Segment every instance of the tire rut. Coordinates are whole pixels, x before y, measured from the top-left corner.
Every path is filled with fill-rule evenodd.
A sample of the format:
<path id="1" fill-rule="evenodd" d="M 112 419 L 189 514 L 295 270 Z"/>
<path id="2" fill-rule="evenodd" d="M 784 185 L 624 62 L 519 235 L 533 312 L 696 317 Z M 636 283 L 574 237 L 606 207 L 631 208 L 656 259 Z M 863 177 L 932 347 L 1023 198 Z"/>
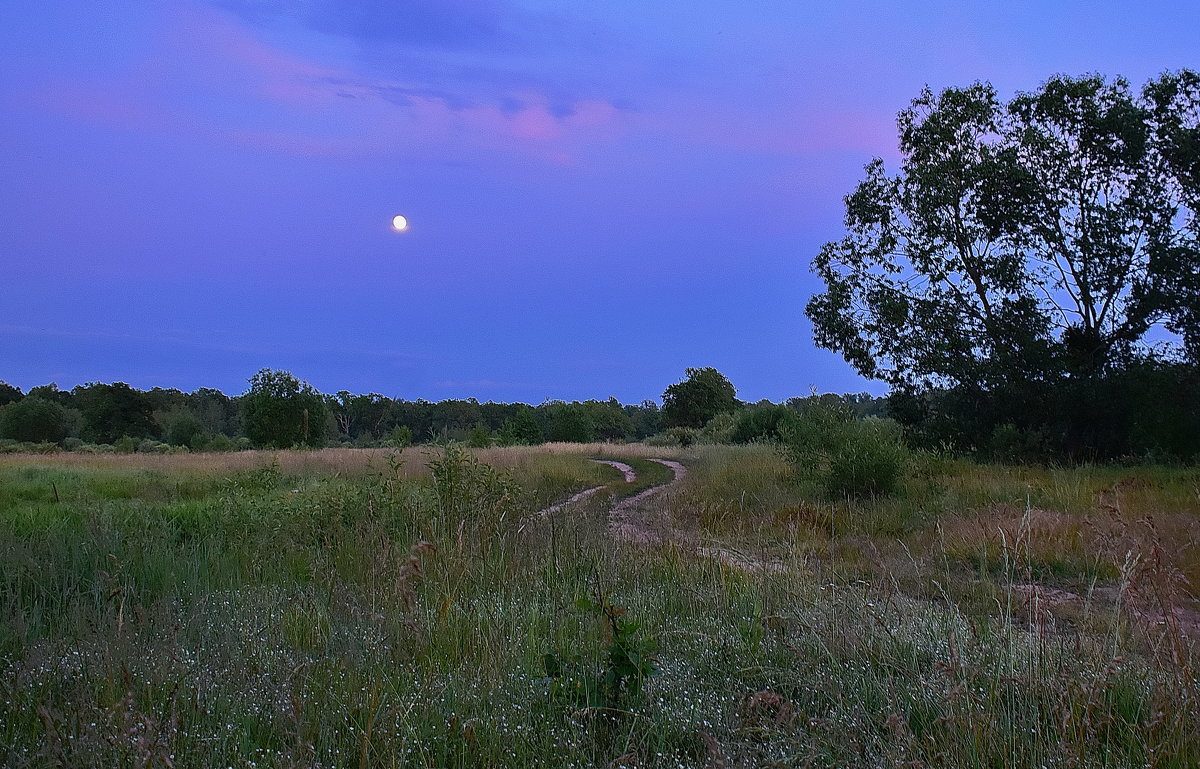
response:
<path id="1" fill-rule="evenodd" d="M 647 509 L 649 501 L 679 484 L 687 475 L 687 468 L 678 461 L 656 458 L 648 460 L 667 466 L 673 473 L 672 480 L 643 490 L 635 495 L 620 500 L 613 505 L 608 514 L 608 526 L 610 534 L 615 540 L 636 545 L 672 544 L 706 558 L 714 559 L 726 567 L 749 573 L 784 573 L 787 569 L 783 563 L 720 546 L 699 546 L 697 535 L 675 527 L 669 510 L 661 508 L 653 513 Z M 540 516 L 550 515 L 587 498 L 608 487 L 598 486 L 580 492 L 563 502 L 541 511 Z M 636 473 L 629 465 L 613 460 L 589 460 L 615 467 L 622 472 L 627 483 L 636 481 Z"/>

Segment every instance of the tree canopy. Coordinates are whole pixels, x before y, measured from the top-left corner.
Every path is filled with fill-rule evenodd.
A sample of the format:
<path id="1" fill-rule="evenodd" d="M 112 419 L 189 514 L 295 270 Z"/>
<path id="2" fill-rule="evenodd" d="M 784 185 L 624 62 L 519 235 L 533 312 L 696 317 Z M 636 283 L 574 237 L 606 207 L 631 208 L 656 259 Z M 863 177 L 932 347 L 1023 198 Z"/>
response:
<path id="1" fill-rule="evenodd" d="M 686 368 L 686 379 L 667 387 L 663 395 L 662 419 L 664 427 L 702 427 L 713 417 L 721 413 L 734 411 L 741 405 L 736 397 L 736 390 L 731 382 L 715 368 Z"/>
<path id="2" fill-rule="evenodd" d="M 1134 359 L 1185 359 L 1194 363 L 1200 356 L 1200 227 L 1197 217 L 1200 188 L 1200 75 L 1187 70 L 1163 75 L 1135 93 L 1123 79 L 1057 77 L 1003 104 L 990 84 L 923 92 L 899 117 L 901 163 L 898 175 L 889 175 L 878 158 L 866 167 L 866 178 L 846 199 L 846 237 L 826 244 L 812 265 L 827 287 L 806 306 L 818 345 L 841 353 L 862 375 L 909 387 L 970 385 L 987 389 L 1017 380 L 1034 381 L 1095 377 Z"/>
<path id="3" fill-rule="evenodd" d="M 0 407 L 21 400 L 24 396 L 20 389 L 11 385 L 6 382 L 0 381 Z"/>
<path id="4" fill-rule="evenodd" d="M 244 413 L 246 435 L 255 445 L 280 448 L 289 448 L 295 446 L 324 446 L 326 432 L 325 421 L 325 403 L 321 394 L 306 382 L 302 382 L 289 372 L 264 368 L 249 379 L 250 387 L 242 402 Z"/>
<path id="5" fill-rule="evenodd" d="M 33 395 L 0 407 L 0 437 L 29 442 L 58 442 L 67 437 L 70 428 L 67 410 L 56 402 Z"/>
<path id="6" fill-rule="evenodd" d="M 138 438 L 152 438 L 160 435 L 160 428 L 153 417 L 153 404 L 147 394 L 123 382 L 108 384 L 95 382 L 74 388 L 71 392 L 71 404 L 82 412 L 83 426 L 81 434 L 84 440 L 100 443 L 112 443 L 123 437 Z M 29 395 L 35 397 L 53 397 L 53 389 L 42 395 L 39 388 L 32 388 Z"/>

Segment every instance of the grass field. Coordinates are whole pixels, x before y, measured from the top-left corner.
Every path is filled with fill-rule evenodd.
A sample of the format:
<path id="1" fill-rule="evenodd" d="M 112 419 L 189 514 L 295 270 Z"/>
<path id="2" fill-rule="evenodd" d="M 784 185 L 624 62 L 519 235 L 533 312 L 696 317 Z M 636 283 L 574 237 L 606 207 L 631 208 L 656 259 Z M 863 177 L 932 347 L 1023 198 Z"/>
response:
<path id="1" fill-rule="evenodd" d="M 828 500 L 768 447 L 553 446 L 475 451 L 410 449 L 178 455 L 0 456 L 0 766 L 153 767 L 591 767 L 993 767 L 1020 766 L 1194 767 L 1200 764 L 1200 695 L 1192 659 L 1200 618 L 1192 588 L 1200 578 L 1200 473 L 1194 468 L 1019 468 L 922 457 L 893 498 L 852 502 Z M 682 534 L 648 546 L 612 539 L 605 519 L 611 503 L 670 474 L 649 457 L 678 459 L 690 473 L 649 503 Z M 581 489 L 606 484 L 610 491 L 552 516 L 533 514 Z M 642 475 L 635 485 L 590 457 L 628 460 Z M 716 551 L 740 553 L 740 561 L 705 556 Z"/>

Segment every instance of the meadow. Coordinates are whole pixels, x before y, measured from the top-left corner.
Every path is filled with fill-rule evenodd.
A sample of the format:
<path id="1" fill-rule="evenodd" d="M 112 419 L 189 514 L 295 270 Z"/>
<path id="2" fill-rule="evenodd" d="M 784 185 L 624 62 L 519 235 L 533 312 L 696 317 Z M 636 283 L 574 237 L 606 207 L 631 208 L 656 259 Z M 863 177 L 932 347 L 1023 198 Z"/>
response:
<path id="1" fill-rule="evenodd" d="M 1200 691 L 1193 670 L 1200 615 L 1193 588 L 1200 578 L 1200 471 L 1191 467 L 1024 468 L 918 455 L 892 496 L 833 500 L 772 447 L 549 444 L 536 447 L 212 453 L 0 455 L 0 766 L 122 767 L 1192 767 L 1200 765 Z M 679 460 L 688 475 L 640 504 L 641 522 L 661 533 L 648 543 L 615 539 L 607 520 L 613 505 L 671 477 L 655 458 Z M 598 484 L 606 490 L 548 516 L 537 512 Z M 595 458 L 626 461 L 640 476 L 632 483 Z"/>

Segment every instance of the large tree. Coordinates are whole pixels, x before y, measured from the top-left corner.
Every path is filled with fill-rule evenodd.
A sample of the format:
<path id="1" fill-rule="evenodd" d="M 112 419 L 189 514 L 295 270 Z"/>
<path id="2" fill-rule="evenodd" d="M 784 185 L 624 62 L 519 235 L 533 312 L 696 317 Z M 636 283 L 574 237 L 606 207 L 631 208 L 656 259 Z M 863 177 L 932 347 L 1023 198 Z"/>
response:
<path id="1" fill-rule="evenodd" d="M 145 392 L 138 390 L 123 382 L 108 384 L 95 382 L 73 388 L 71 392 L 71 405 L 81 410 L 83 419 L 82 438 L 90 442 L 101 443 L 113 443 L 122 437 L 143 438 L 157 438 L 161 430 L 154 418 L 152 401 Z M 33 397 L 50 397 L 55 390 L 47 390 L 47 396 L 40 395 L 41 390 L 34 388 L 39 394 Z"/>
<path id="2" fill-rule="evenodd" d="M 663 395 L 662 422 L 664 427 L 703 427 L 710 419 L 718 414 L 737 410 L 740 404 L 736 397 L 736 390 L 733 384 L 714 367 L 687 368 L 685 380 L 668 386 Z"/>
<path id="3" fill-rule="evenodd" d="M 846 237 L 826 244 L 812 265 L 827 287 L 806 306 L 818 345 L 841 353 L 861 374 L 908 389 L 968 387 L 983 392 L 1013 384 L 1094 380 L 1133 362 L 1156 359 L 1196 361 L 1200 354 L 1200 126 L 1200 76 L 1187 70 L 1162 75 L 1136 94 L 1123 79 L 1057 77 L 1004 103 L 988 84 L 923 93 L 899 117 L 901 164 L 897 175 L 888 174 L 879 158 L 867 166 L 866 178 L 846 199 Z"/>
<path id="4" fill-rule="evenodd" d="M 258 372 L 249 380 L 250 388 L 241 400 L 246 435 L 257 446 L 279 448 L 302 446 L 316 447 L 324 445 L 326 434 L 326 406 L 322 395 L 306 382 L 302 382 L 289 372 L 264 368 Z"/>
<path id="5" fill-rule="evenodd" d="M 49 442 L 58 443 L 68 436 L 70 428 L 70 421 L 67 409 L 56 402 L 33 395 L 0 407 L 0 437 L 31 442 Z"/>

